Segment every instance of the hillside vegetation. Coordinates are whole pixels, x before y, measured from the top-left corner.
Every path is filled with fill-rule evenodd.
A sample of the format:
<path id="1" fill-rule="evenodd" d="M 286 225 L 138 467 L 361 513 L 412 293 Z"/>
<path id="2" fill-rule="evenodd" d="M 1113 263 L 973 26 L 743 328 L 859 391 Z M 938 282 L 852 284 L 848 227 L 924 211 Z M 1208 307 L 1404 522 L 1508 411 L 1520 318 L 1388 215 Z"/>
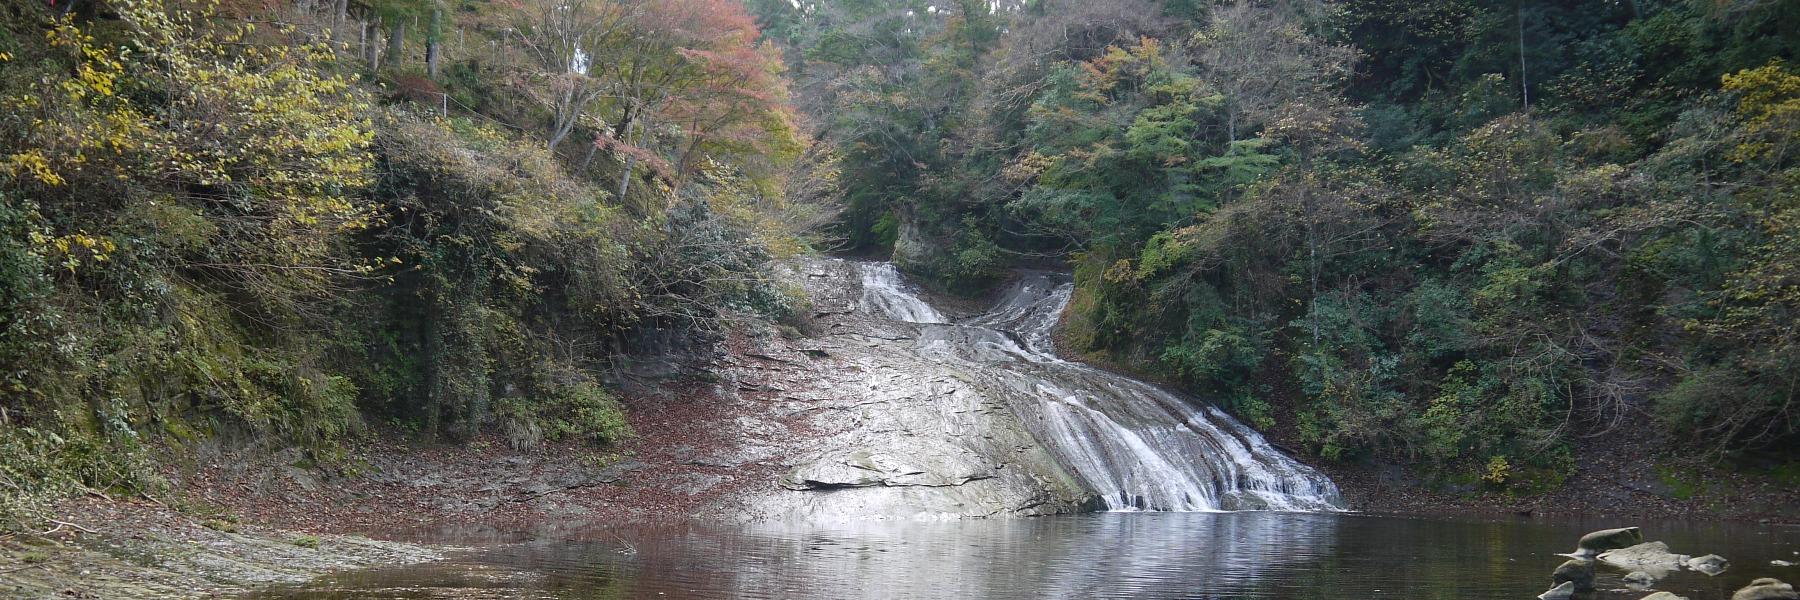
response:
<path id="1" fill-rule="evenodd" d="M 492 434 L 521 449 L 555 441 L 613 444 L 632 437 L 615 385 L 644 355 L 706 355 L 736 321 L 797 319 L 808 300 L 772 280 L 771 259 L 818 250 L 885 256 L 939 291 L 978 296 L 1021 266 L 1073 266 L 1076 290 L 1061 333 L 1069 351 L 1181 385 L 1324 462 L 1408 464 L 1438 479 L 1526 494 L 1558 486 L 1586 439 L 1621 439 L 1698 464 L 1800 474 L 1800 147 L 1800 0 L 1636 0 L 1608 3 L 1351 0 L 40 0 L 0 6 L 0 457 L 0 522 L 16 522 L 73 493 L 158 495 L 170 464 L 203 443 L 263 452 L 297 449 L 307 465 L 340 465 L 348 444 L 372 432 L 452 444 Z"/>
<path id="2" fill-rule="evenodd" d="M 740 4 L 707 0 L 567 1 L 390 0 L 259 2 L 184 0 L 59 0 L 8 3 L 0 15 L 0 377 L 0 518 L 21 519 L 68 492 L 155 493 L 160 453 L 215 439 L 262 451 L 299 446 L 315 464 L 331 464 L 345 443 L 374 426 L 453 442 L 493 428 L 518 447 L 575 437 L 604 445 L 632 435 L 605 379 L 637 353 L 701 348 L 728 319 L 787 316 L 800 300 L 764 277 L 767 260 L 810 244 L 807 224 L 831 218 L 829 206 L 815 202 L 832 187 L 830 154 L 813 147 L 796 126 L 778 57 Z"/>
<path id="3" fill-rule="evenodd" d="M 978 292 L 1020 263 L 1067 257 L 1075 264 L 1076 292 L 1064 339 L 1073 351 L 1176 381 L 1262 427 L 1288 431 L 1309 452 L 1330 461 L 1389 460 L 1502 488 L 1552 486 L 1568 468 L 1576 441 L 1618 430 L 1699 456 L 1792 466 L 1800 421 L 1800 64 L 1800 3 L 1787 0 L 1641 0 L 1607 3 L 1344 0 L 929 2 L 840 1 L 801 5 L 769 0 L 751 3 L 785 45 L 802 106 L 844 152 L 845 237 L 948 290 Z"/>

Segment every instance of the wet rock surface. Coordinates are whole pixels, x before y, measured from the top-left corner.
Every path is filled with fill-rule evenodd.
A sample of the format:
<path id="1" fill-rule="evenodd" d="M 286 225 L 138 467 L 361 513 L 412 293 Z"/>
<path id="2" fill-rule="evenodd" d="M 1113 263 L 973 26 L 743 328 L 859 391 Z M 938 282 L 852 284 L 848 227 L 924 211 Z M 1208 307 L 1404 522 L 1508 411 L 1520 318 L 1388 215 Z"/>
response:
<path id="1" fill-rule="evenodd" d="M 1324 476 L 1279 452 L 1256 433 L 1215 408 L 1143 382 L 1057 357 L 1051 335 L 1072 290 L 1066 274 L 1025 271 L 987 309 L 954 320 L 914 294 L 890 264 L 808 259 L 791 264 L 787 279 L 804 286 L 814 302 L 810 338 L 767 337 L 756 350 L 732 353 L 749 358 L 726 372 L 742 397 L 778 405 L 791 429 L 808 432 L 811 441 L 783 446 L 782 458 L 789 466 L 776 486 L 720 511 L 755 518 L 830 520 L 895 517 L 920 519 L 1056 513 L 1089 508 L 1171 510 L 1328 510 L 1340 507 L 1337 490 Z M 799 367 L 803 379 L 782 378 L 789 367 Z"/>
<path id="2" fill-rule="evenodd" d="M 1671 552 L 1667 545 L 1660 541 L 1653 541 L 1601 553 L 1598 558 L 1602 562 L 1619 567 L 1641 570 L 1657 576 L 1682 569 L 1689 557 Z"/>
<path id="3" fill-rule="evenodd" d="M 1715 553 L 1697 557 L 1686 560 L 1685 565 L 1688 569 L 1713 576 L 1723 573 L 1729 566 L 1729 561 Z"/>
<path id="4" fill-rule="evenodd" d="M 712 512 L 746 519 L 833 521 L 875 518 L 926 519 L 1048 514 L 1077 511 L 1091 504 L 1091 497 L 1033 436 L 1002 398 L 983 392 L 978 375 L 949 368 L 914 351 L 924 325 L 880 317 L 860 308 L 878 300 L 865 295 L 857 263 L 834 260 L 807 260 L 789 264 L 787 278 L 806 288 L 813 301 L 811 337 L 789 338 L 774 335 L 746 341 L 759 345 L 732 358 L 724 376 L 734 382 L 740 401 L 765 407 L 779 424 L 766 433 L 747 432 L 752 444 L 772 448 L 770 461 L 784 466 L 780 476 L 766 485 L 754 484 Z M 883 307 L 919 321 L 939 321 L 945 318 L 924 306 Z"/>
<path id="5" fill-rule="evenodd" d="M 1560 585 L 1566 583 L 1573 584 L 1575 591 L 1593 591 L 1595 574 L 1593 561 L 1582 559 L 1571 559 L 1558 566 L 1552 573 L 1552 583 Z"/>
<path id="6" fill-rule="evenodd" d="M 1733 594 L 1732 600 L 1793 600 L 1800 599 L 1800 593 L 1797 593 L 1792 585 L 1773 578 L 1761 578 L 1751 582 L 1748 586 L 1740 589 Z"/>
<path id="7" fill-rule="evenodd" d="M 1643 542 L 1643 537 L 1639 527 L 1627 527 L 1602 530 L 1589 533 L 1580 538 L 1577 545 L 1577 554 L 1584 555 L 1590 555 L 1605 551 L 1628 547 Z"/>

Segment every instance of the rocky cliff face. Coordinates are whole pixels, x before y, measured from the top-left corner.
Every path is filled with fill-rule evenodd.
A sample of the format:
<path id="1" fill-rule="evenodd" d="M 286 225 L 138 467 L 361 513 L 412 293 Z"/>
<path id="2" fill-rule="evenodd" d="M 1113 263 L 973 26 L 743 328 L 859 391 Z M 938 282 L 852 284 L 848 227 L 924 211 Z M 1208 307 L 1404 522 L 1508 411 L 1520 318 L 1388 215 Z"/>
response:
<path id="1" fill-rule="evenodd" d="M 813 335 L 792 339 L 777 334 L 748 341 L 754 346 L 733 352 L 723 373 L 741 401 L 762 406 L 761 416 L 739 417 L 746 443 L 739 451 L 782 463 L 781 477 L 767 485 L 754 485 L 716 510 L 743 518 L 828 521 L 873 518 L 929 519 L 1062 513 L 1096 506 L 1095 499 L 1037 442 L 1004 400 L 983 392 L 979 376 L 930 359 L 917 351 L 921 325 L 885 318 L 865 310 L 864 280 L 853 262 L 811 259 L 788 264 L 785 275 L 806 288 L 812 300 Z"/>

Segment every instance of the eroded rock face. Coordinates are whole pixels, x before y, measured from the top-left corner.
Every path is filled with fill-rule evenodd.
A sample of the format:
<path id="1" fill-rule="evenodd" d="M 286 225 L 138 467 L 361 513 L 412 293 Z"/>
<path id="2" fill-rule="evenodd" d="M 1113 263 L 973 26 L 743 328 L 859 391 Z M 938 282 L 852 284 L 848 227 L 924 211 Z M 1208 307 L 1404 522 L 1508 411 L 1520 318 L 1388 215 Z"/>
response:
<path id="1" fill-rule="evenodd" d="M 768 460 L 786 465 L 777 481 L 736 498 L 717 512 L 740 518 L 826 522 L 868 519 L 932 519 L 1049 514 L 1078 511 L 1093 505 L 1092 496 L 1036 441 L 1004 401 L 985 392 L 976 374 L 960 372 L 915 351 L 923 324 L 873 316 L 858 308 L 867 302 L 856 263 L 835 260 L 807 260 L 790 263 L 785 279 L 806 288 L 812 300 L 812 336 L 799 339 L 769 336 L 760 347 L 741 352 L 747 358 L 727 372 L 744 402 L 767 407 L 781 431 L 755 437 L 772 447 Z M 901 307 L 900 314 L 921 315 L 929 307 Z"/>
<path id="2" fill-rule="evenodd" d="M 794 468 L 782 481 L 783 487 L 793 490 L 813 490 L 852 487 L 889 486 L 951 487 L 996 477 L 996 469 L 981 458 L 966 454 L 952 454 L 934 450 L 901 447 L 888 450 L 854 450 L 847 453 L 835 452 Z"/>
<path id="3" fill-rule="evenodd" d="M 1045 272 L 1024 273 L 990 310 L 966 318 L 943 314 L 916 295 L 891 265 L 803 259 L 789 264 L 785 280 L 804 286 L 813 303 L 808 337 L 770 335 L 753 341 L 761 347 L 733 349 L 740 362 L 723 373 L 744 404 L 772 410 L 773 425 L 745 432 L 756 443 L 778 447 L 762 465 L 780 464 L 781 474 L 719 511 L 751 519 L 848 520 L 875 518 L 927 519 L 1067 512 L 1097 507 L 1160 510 L 1329 510 L 1339 506 L 1337 489 L 1323 475 L 1276 450 L 1253 431 L 1217 409 L 1153 386 L 1056 357 L 1051 332 L 1073 288 L 1064 275 Z"/>

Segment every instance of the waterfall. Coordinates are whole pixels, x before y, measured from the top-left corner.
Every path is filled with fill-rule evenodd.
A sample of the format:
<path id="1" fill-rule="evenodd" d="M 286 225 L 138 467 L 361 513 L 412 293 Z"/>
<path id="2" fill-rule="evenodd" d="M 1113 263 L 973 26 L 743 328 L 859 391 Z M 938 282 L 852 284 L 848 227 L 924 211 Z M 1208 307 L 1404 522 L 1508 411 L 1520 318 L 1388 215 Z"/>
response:
<path id="1" fill-rule="evenodd" d="M 890 263 L 870 263 L 860 265 L 863 286 L 862 303 L 871 313 L 902 322 L 935 324 L 948 322 L 938 311 L 908 290 L 895 266 Z"/>
<path id="2" fill-rule="evenodd" d="M 1057 357 L 1052 332 L 1074 289 L 1064 274 L 1026 272 L 989 312 L 955 325 L 910 292 L 891 263 L 862 264 L 864 309 L 875 316 L 921 324 L 918 352 L 965 373 L 995 395 L 1002 396 L 1062 464 L 1102 498 L 1109 510 L 1205 511 L 1228 510 L 1333 510 L 1342 506 L 1337 489 L 1326 477 L 1273 448 L 1263 437 L 1215 407 L 1205 406 L 1156 386 Z"/>

